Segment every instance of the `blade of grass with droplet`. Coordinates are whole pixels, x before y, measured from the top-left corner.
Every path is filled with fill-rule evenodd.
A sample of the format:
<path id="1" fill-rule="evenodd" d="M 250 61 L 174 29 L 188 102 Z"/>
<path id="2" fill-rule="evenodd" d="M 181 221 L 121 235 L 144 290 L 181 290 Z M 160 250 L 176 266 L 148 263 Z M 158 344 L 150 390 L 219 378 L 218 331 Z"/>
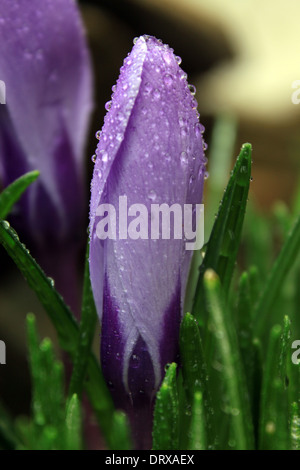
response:
<path id="1" fill-rule="evenodd" d="M 179 445 L 178 438 L 179 434 L 178 423 L 178 412 L 179 408 L 177 388 L 176 377 L 176 371 L 177 365 L 172 362 L 167 369 L 165 377 L 156 397 L 154 413 L 153 432 L 153 450 L 177 450 Z"/>
<path id="2" fill-rule="evenodd" d="M 86 371 L 88 360 L 92 345 L 97 319 L 97 314 L 90 282 L 89 269 L 89 245 L 87 249 L 84 278 L 83 296 L 81 314 L 81 318 L 79 328 L 79 334 L 77 351 L 76 351 L 73 363 L 73 369 L 69 389 L 69 396 L 76 394 L 81 397 Z"/>
<path id="3" fill-rule="evenodd" d="M 31 184 L 37 179 L 40 173 L 36 170 L 37 171 L 32 171 L 27 173 L 23 175 L 3 190 L 3 191 L 0 195 L 0 219 L 5 219 L 10 212 L 13 206 L 19 199 L 28 187 Z"/>
<path id="4" fill-rule="evenodd" d="M 24 245 L 20 242 L 16 233 L 9 225 L 6 221 L 0 221 L 0 242 L 13 260 L 23 275 L 29 285 L 36 294 L 56 329 L 61 347 L 66 351 L 74 358 L 78 344 L 79 332 L 78 324 L 61 297 L 45 274 L 32 257 Z M 84 385 L 104 435 L 108 443 L 110 442 L 111 422 L 111 417 L 114 410 L 112 400 L 103 377 L 99 366 L 94 355 L 90 353 L 87 366 L 86 377 Z"/>
<path id="5" fill-rule="evenodd" d="M 264 331 L 264 326 L 269 326 L 269 324 L 272 306 L 274 305 L 276 298 L 286 277 L 296 260 L 300 250 L 300 217 L 299 217 L 284 244 L 280 252 L 266 281 L 263 285 L 261 294 L 254 308 L 254 335 L 260 337 Z"/>
<path id="6" fill-rule="evenodd" d="M 240 242 L 241 234 L 247 202 L 251 176 L 251 144 L 244 144 L 242 148 L 234 168 L 221 203 L 220 208 L 209 239 L 206 250 L 204 260 L 200 268 L 199 276 L 195 298 L 192 313 L 197 319 L 203 323 L 202 313 L 204 306 L 203 298 L 204 300 L 203 276 L 206 269 L 210 268 L 215 270 L 220 277 L 225 294 L 227 295 L 233 271 Z"/>
<path id="7" fill-rule="evenodd" d="M 207 270 L 204 276 L 204 285 L 206 293 L 207 303 L 209 315 L 209 328 L 213 337 L 216 348 L 219 354 L 219 361 L 221 362 L 220 375 L 220 381 L 223 381 L 226 397 L 220 397 L 220 402 L 227 402 L 230 435 L 227 438 L 227 442 L 220 443 L 221 447 L 228 445 L 233 449 L 239 450 L 254 449 L 254 437 L 251 413 L 245 378 L 236 335 L 235 326 L 231 317 L 226 310 L 225 301 L 220 281 L 214 270 Z"/>

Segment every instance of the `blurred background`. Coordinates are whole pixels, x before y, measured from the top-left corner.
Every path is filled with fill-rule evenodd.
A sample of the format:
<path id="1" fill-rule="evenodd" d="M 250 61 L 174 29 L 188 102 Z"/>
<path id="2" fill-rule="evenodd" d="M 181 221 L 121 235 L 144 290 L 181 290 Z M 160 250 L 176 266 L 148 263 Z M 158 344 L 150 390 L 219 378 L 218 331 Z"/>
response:
<path id="1" fill-rule="evenodd" d="M 93 166 L 91 159 L 96 146 L 95 132 L 101 128 L 105 112 L 104 105 L 111 97 L 111 87 L 116 83 L 123 60 L 131 49 L 133 38 L 143 34 L 154 35 L 170 45 L 182 59 L 181 67 L 188 73 L 189 81 L 197 87 L 198 108 L 206 133 L 209 178 L 207 184 L 206 203 L 207 225 L 209 229 L 232 166 L 242 144 L 249 141 L 253 147 L 253 181 L 251 185 L 250 202 L 261 215 L 262 219 L 268 217 L 277 201 L 291 207 L 299 177 L 300 161 L 300 105 L 292 103 L 293 82 L 300 79 L 298 60 L 300 39 L 299 19 L 300 15 L 300 3 L 296 0 L 275 0 L 175 0 L 86 0 L 79 2 L 91 51 L 95 76 L 95 105 L 86 152 L 87 174 L 90 179 Z M 0 399 L 14 415 L 27 412 L 30 405 L 30 389 L 25 338 L 25 316 L 29 311 L 37 314 L 40 337 L 50 336 L 56 342 L 56 336 L 39 303 L 1 247 L 0 256 L 0 339 L 5 341 L 7 349 L 7 366 L 0 366 Z"/>

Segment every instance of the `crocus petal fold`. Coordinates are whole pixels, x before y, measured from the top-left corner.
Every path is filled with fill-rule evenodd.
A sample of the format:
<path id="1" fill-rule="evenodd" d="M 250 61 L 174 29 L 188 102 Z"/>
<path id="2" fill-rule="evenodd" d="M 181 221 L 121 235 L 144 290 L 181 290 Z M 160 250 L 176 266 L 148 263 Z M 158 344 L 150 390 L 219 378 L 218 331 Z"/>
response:
<path id="1" fill-rule="evenodd" d="M 181 204 L 201 204 L 206 162 L 203 145 L 203 127 L 200 123 L 193 91 L 172 50 L 153 37 L 144 36 L 136 40 L 132 51 L 125 60 L 104 122 L 96 152 L 97 156 L 91 188 L 90 227 L 90 274 L 96 304 L 102 324 L 101 357 L 103 370 L 118 405 L 128 409 L 151 403 L 163 377 L 165 364 L 178 358 L 178 337 L 186 284 L 191 256 L 191 251 L 186 250 L 184 239 L 160 239 L 143 238 L 133 239 L 118 232 L 115 240 L 108 238 L 101 240 L 97 237 L 98 207 L 105 203 L 119 209 L 119 217 L 124 218 L 125 206 L 120 207 L 120 200 L 129 207 L 141 203 L 147 210 L 144 218 L 151 225 L 151 207 L 155 204 Z"/>
<path id="2" fill-rule="evenodd" d="M 9 184 L 14 178 L 31 169 L 39 169 L 41 173 L 39 180 L 29 190 L 20 212 L 23 226 L 27 228 L 35 242 L 47 246 L 50 241 L 54 244 L 73 236 L 81 230 L 80 225 L 83 219 L 84 197 L 83 187 L 84 183 L 83 150 L 92 102 L 92 84 L 90 60 L 78 9 L 74 0 L 20 0 L 16 2 L 2 0 L 0 16 L 0 41 L 2 45 L 0 53 L 0 77 L 6 84 L 6 105 L 1 106 L 0 125 L 0 156 L 1 166 L 0 177 L 4 185 Z M 14 166 L 7 160 L 14 158 Z M 47 217 L 46 208 L 51 212 Z"/>

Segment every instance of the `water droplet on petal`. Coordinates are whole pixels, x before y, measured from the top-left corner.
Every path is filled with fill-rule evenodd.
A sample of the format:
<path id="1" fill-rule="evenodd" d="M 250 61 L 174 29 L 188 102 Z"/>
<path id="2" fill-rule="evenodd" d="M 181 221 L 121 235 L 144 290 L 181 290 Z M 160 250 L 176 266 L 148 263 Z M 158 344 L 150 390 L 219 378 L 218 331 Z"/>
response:
<path id="1" fill-rule="evenodd" d="M 99 141 L 101 134 L 101 130 L 98 130 L 95 135 L 96 139 L 98 139 Z"/>
<path id="2" fill-rule="evenodd" d="M 156 199 L 156 194 L 154 190 L 151 190 L 148 195 L 149 199 L 153 201 Z"/>
<path id="3" fill-rule="evenodd" d="M 105 107 L 106 110 L 109 111 L 111 107 L 112 103 L 111 99 L 110 101 L 106 102 Z"/>
<path id="4" fill-rule="evenodd" d="M 137 42 L 139 38 L 140 37 L 135 37 L 133 40 L 133 41 L 134 46 Z"/>
<path id="5" fill-rule="evenodd" d="M 168 65 L 170 65 L 172 60 L 171 55 L 168 50 L 167 53 L 166 51 L 163 55 L 163 58 Z"/>
<path id="6" fill-rule="evenodd" d="M 170 87 L 171 86 L 173 82 L 173 78 L 170 74 L 166 73 L 163 78 L 164 82 L 167 87 Z"/>
<path id="7" fill-rule="evenodd" d="M 181 64 L 182 60 L 180 56 L 175 56 L 175 59 L 179 66 Z"/>
<path id="8" fill-rule="evenodd" d="M 92 162 L 95 163 L 96 161 L 97 156 L 95 153 L 91 158 Z"/>
<path id="9" fill-rule="evenodd" d="M 153 96 L 156 101 L 157 101 L 159 100 L 161 95 L 160 96 L 160 91 L 157 89 L 155 89 L 153 93 Z"/>
<path id="10" fill-rule="evenodd" d="M 203 127 L 200 123 L 196 123 L 194 128 L 196 136 L 197 137 L 201 136 L 201 135 L 204 131 L 204 125 Z"/>
<path id="11" fill-rule="evenodd" d="M 190 84 L 189 83 L 188 87 L 190 91 L 191 94 L 194 95 L 196 94 L 196 87 L 194 85 Z"/>
<path id="12" fill-rule="evenodd" d="M 144 87 L 144 90 L 145 94 L 150 94 L 152 90 L 152 88 L 151 84 L 147 82 Z"/>
<path id="13" fill-rule="evenodd" d="M 188 162 L 188 156 L 186 152 L 184 151 L 182 151 L 180 155 L 180 160 L 182 165 L 186 165 Z"/>

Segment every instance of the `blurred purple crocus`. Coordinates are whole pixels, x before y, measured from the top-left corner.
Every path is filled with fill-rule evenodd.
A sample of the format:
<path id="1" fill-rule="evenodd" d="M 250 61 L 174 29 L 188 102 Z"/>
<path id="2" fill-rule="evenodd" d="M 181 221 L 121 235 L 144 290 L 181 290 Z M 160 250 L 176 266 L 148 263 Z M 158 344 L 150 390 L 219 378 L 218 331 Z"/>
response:
<path id="1" fill-rule="evenodd" d="M 6 83 L 6 105 L 0 105 L 0 182 L 4 187 L 26 172 L 35 169 L 40 170 L 40 177 L 27 191 L 20 202 L 14 217 L 14 225 L 28 244 L 48 274 L 52 275 L 59 284 L 73 273 L 76 248 L 84 235 L 84 214 L 85 208 L 83 151 L 92 101 L 92 81 L 90 61 L 82 24 L 76 4 L 73 0 L 0 0 L 0 79 Z"/>
<path id="2" fill-rule="evenodd" d="M 109 237 L 100 239 L 97 234 L 99 208 L 103 203 L 119 208 L 120 198 L 124 201 L 127 197 L 127 205 L 142 204 L 150 211 L 152 204 L 201 204 L 205 169 L 204 143 L 202 135 L 204 128 L 199 122 L 194 86 L 188 85 L 187 76 L 179 66 L 181 59 L 175 56 L 172 49 L 153 37 L 143 36 L 134 41 L 134 47 L 124 62 L 117 84 L 113 88 L 112 100 L 105 106 L 108 110 L 102 130 L 97 136 L 99 140 L 91 189 L 90 220 L 90 274 L 96 304 L 102 327 L 101 340 L 101 359 L 103 372 L 117 406 L 125 410 L 131 420 L 135 442 L 138 448 L 149 448 L 151 444 L 151 429 L 154 398 L 163 377 L 166 364 L 178 359 L 178 345 L 179 327 L 183 312 L 183 302 L 192 251 L 186 251 L 184 239 L 146 239 L 142 236 L 135 239 L 126 236 L 117 224 L 115 240 Z M 124 221 L 125 213 L 120 209 L 119 218 Z"/>

